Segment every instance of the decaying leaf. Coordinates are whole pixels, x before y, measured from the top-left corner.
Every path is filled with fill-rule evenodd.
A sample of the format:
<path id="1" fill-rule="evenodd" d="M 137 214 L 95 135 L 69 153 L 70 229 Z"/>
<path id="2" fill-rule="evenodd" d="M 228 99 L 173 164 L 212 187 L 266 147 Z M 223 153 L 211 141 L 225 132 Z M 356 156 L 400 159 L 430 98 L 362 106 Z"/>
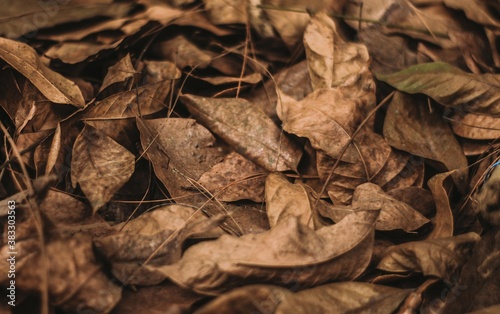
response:
<path id="1" fill-rule="evenodd" d="M 182 246 L 188 237 L 205 233 L 210 236 L 208 232 L 214 229 L 221 221 L 220 217 L 215 219 L 208 219 L 193 207 L 173 204 L 161 206 L 127 223 L 122 223 L 114 226 L 115 233 L 101 237 L 95 240 L 96 247 L 112 265 L 114 275 L 124 284 L 152 285 L 162 281 L 162 277 L 155 274 L 142 267 L 142 263 L 148 261 L 148 265 L 168 265 L 178 261 L 182 253 Z M 221 234 L 212 232 L 212 236 Z"/>
<path id="2" fill-rule="evenodd" d="M 390 145 L 398 149 L 404 150 L 412 154 L 437 161 L 443 163 L 448 170 L 460 170 L 454 175 L 455 183 L 464 190 L 467 174 L 464 170 L 468 164 L 462 149 L 449 126 L 435 110 L 425 104 L 425 99 L 407 94 L 398 92 L 394 96 L 389 106 L 384 124 L 384 134 L 385 138 Z"/>
<path id="3" fill-rule="evenodd" d="M 203 174 L 198 181 L 203 187 L 212 192 L 219 200 L 228 202 L 246 199 L 261 203 L 264 199 L 264 184 L 266 173 L 264 170 L 242 156 L 232 151 L 221 163 L 214 166 L 210 171 Z"/>
<path id="4" fill-rule="evenodd" d="M 361 274 L 368 265 L 371 257 L 375 222 L 379 212 L 375 210 L 359 210 L 346 217 L 336 225 L 325 227 L 315 231 L 299 223 L 297 218 L 291 217 L 283 221 L 267 232 L 245 235 L 239 238 L 225 235 L 214 241 L 197 244 L 188 249 L 178 263 L 160 267 L 146 266 L 150 271 L 154 271 L 182 286 L 204 294 L 219 294 L 231 288 L 246 283 L 263 281 L 283 285 L 298 284 L 303 288 L 333 280 L 352 280 Z"/>
<path id="5" fill-rule="evenodd" d="M 414 271 L 421 272 L 426 276 L 434 276 L 453 283 L 457 283 L 461 269 L 472 253 L 475 244 L 479 241 L 480 237 L 475 233 L 468 233 L 456 236 L 422 241 L 417 241 L 401 244 L 390 249 L 384 256 L 376 268 L 389 272 L 410 272 Z"/>
<path id="6" fill-rule="evenodd" d="M 189 95 L 185 95 L 180 98 L 196 119 L 235 148 L 237 152 L 251 160 L 268 171 L 296 170 L 302 153 L 292 141 L 288 139 L 274 123 L 273 121 L 254 105 L 243 99 L 211 99 Z"/>
<path id="7" fill-rule="evenodd" d="M 75 83 L 62 76 L 62 75 L 50 69 L 42 63 L 35 50 L 26 44 L 12 40 L 0 38 L 0 57 L 23 75 L 40 90 L 43 95 L 52 102 L 62 104 L 70 104 L 80 108 L 84 107 L 85 102 L 81 91 Z"/>
<path id="8" fill-rule="evenodd" d="M 90 201 L 94 212 L 95 212 L 103 206 L 112 198 L 114 193 L 127 182 L 134 171 L 135 159 L 133 155 L 123 147 L 100 131 L 88 125 L 86 125 L 76 140 L 73 148 L 71 164 L 71 180 L 74 188 L 78 183 L 84 193 Z"/>
<path id="9" fill-rule="evenodd" d="M 415 65 L 396 73 L 386 75 L 378 74 L 377 78 L 393 86 L 399 90 L 411 94 L 421 93 L 430 97 L 442 105 L 473 113 L 484 114 L 489 114 L 495 116 L 500 116 L 500 98 L 497 97 L 500 89 L 500 76 L 493 74 L 484 74 L 480 75 L 467 73 L 446 63 L 438 62 Z"/>

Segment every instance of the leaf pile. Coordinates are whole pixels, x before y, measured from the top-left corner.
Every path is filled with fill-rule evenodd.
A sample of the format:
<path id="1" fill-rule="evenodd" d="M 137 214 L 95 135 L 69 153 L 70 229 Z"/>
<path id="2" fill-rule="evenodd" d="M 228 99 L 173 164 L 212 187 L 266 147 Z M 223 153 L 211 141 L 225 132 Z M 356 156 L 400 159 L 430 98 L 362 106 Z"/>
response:
<path id="1" fill-rule="evenodd" d="M 477 194 L 492 163 L 499 159 L 500 113 L 500 7 L 496 1 L 370 1 L 361 6 L 355 1 L 266 1 L 259 5 L 252 1 L 190 0 L 60 1 L 50 4 L 32 0 L 10 5 L 0 15 L 0 103 L 2 133 L 0 183 L 2 231 L 0 285 L 9 286 L 8 203 L 16 202 L 16 308 L 0 307 L 5 313 L 29 312 L 168 313 L 383 313 L 492 311 L 500 304 L 498 274 L 499 229 L 477 218 Z M 500 210 L 500 204 L 486 206 L 490 211 Z"/>

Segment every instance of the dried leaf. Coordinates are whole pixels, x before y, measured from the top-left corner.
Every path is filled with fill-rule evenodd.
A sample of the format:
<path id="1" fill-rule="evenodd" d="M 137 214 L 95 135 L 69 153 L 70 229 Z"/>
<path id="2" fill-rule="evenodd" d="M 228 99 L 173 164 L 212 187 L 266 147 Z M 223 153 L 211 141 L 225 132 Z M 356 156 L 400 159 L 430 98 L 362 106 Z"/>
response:
<path id="1" fill-rule="evenodd" d="M 431 233 L 427 236 L 427 240 L 440 238 L 449 237 L 453 236 L 454 220 L 449 200 L 448 194 L 444 186 L 444 181 L 455 171 L 449 171 L 451 172 L 441 173 L 436 175 L 429 180 L 428 183 L 429 188 L 433 195 L 436 205 L 436 214 L 434 218 L 434 227 Z"/>
<path id="2" fill-rule="evenodd" d="M 104 236 L 95 240 L 96 249 L 112 264 L 114 276 L 125 284 L 153 285 L 160 282 L 164 279 L 142 267 L 142 263 L 149 259 L 148 265 L 168 265 L 178 261 L 181 257 L 183 244 L 190 237 L 196 234 L 201 234 L 216 228 L 221 221 L 220 217 L 215 219 L 208 219 L 193 207 L 173 204 L 156 208 L 127 223 L 122 223 L 114 226 L 116 233 Z"/>
<path id="3" fill-rule="evenodd" d="M 80 108 L 85 107 L 85 102 L 82 93 L 75 83 L 67 79 L 60 74 L 51 70 L 42 63 L 35 50 L 29 46 L 23 43 L 3 38 L 0 38 L 0 57 L 23 75 L 36 86 L 45 97 L 54 103 L 65 104 L 70 104 Z"/>
<path id="4" fill-rule="evenodd" d="M 389 250 L 384 256 L 376 268 L 389 272 L 421 272 L 426 276 L 434 276 L 453 283 L 457 283 L 459 274 L 464 264 L 468 259 L 472 253 L 474 246 L 481 238 L 475 233 L 471 232 L 453 237 L 449 237 L 430 240 L 409 242 L 398 245 Z"/>
<path id="5" fill-rule="evenodd" d="M 339 282 L 324 285 L 298 292 L 284 299 L 277 307 L 274 313 L 278 314 L 293 313 L 301 314 L 324 313 L 363 313 L 370 314 L 375 313 L 379 314 L 392 313 L 396 311 L 404 300 L 410 293 L 411 289 L 401 289 L 368 283 L 358 282 Z"/>
<path id="6" fill-rule="evenodd" d="M 372 253 L 374 226 L 379 211 L 373 210 L 365 211 L 361 210 L 348 216 L 337 224 L 314 231 L 299 223 L 297 219 L 292 217 L 282 222 L 267 232 L 245 235 L 239 238 L 225 235 L 214 241 L 197 244 L 188 249 L 178 263 L 161 267 L 145 266 L 152 271 L 155 271 L 182 286 L 204 294 L 218 294 L 233 287 L 252 282 L 253 283 L 262 281 L 284 285 L 292 283 L 298 284 L 302 287 L 308 287 L 332 280 L 352 280 L 361 274 L 368 265 Z"/>
<path id="7" fill-rule="evenodd" d="M 311 205 L 308 196 L 308 192 L 305 186 L 298 184 L 293 184 L 289 182 L 283 174 L 277 173 L 270 173 L 267 177 L 265 186 L 266 192 L 266 208 L 267 214 L 271 228 L 279 224 L 283 220 L 287 219 L 289 217 L 294 217 L 298 218 L 299 223 L 314 229 Z"/>
<path id="8" fill-rule="evenodd" d="M 463 152 L 450 127 L 441 117 L 436 111 L 430 112 L 431 108 L 426 105 L 423 98 L 397 92 L 394 96 L 389 106 L 384 124 L 384 136 L 388 143 L 392 146 L 418 156 L 438 161 L 445 165 L 448 170 L 461 169 L 454 177 L 457 186 L 464 188 L 467 178 L 467 173 L 464 171 L 467 167 L 468 163 Z"/>
<path id="9" fill-rule="evenodd" d="M 313 90 L 332 87 L 334 63 L 334 39 L 336 31 L 335 26 L 331 18 L 327 16 L 325 12 L 321 12 L 312 16 L 312 17 L 304 32 L 304 44 Z"/>
<path id="10" fill-rule="evenodd" d="M 132 90 L 119 93 L 113 95 L 95 103 L 95 106 L 91 109 L 87 115 L 88 118 L 132 118 L 151 114 L 162 110 L 167 107 L 163 102 L 169 93 L 171 85 L 171 81 L 162 81 L 148 85 L 142 86 Z"/>
<path id="11" fill-rule="evenodd" d="M 76 140 L 73 148 L 71 164 L 71 179 L 74 189 L 78 183 L 82 190 L 91 203 L 94 213 L 111 199 L 116 191 L 125 184 L 134 172 L 135 158 L 130 152 L 107 136 L 102 132 L 88 125 L 86 125 Z"/>
<path id="12" fill-rule="evenodd" d="M 246 199 L 258 202 L 263 202 L 264 198 L 264 185 L 266 172 L 264 170 L 242 156 L 232 151 L 221 163 L 214 166 L 210 171 L 203 174 L 198 181 L 203 187 L 210 191 L 221 201 L 229 202 Z"/>
<path id="13" fill-rule="evenodd" d="M 179 118 L 166 118 L 150 120 L 142 119 L 137 119 L 137 126 L 140 132 L 141 140 L 141 144 L 148 158 L 153 165 L 154 170 L 157 176 L 167 189 L 172 197 L 177 198 L 194 194 L 198 194 L 197 185 L 193 186 L 194 182 L 200 178 L 202 174 L 208 171 L 224 157 L 224 151 L 219 147 L 214 147 L 215 139 L 211 133 L 201 125 L 197 124 L 195 120 Z M 189 200 L 181 198 L 178 201 L 185 203 Z"/>
<path id="14" fill-rule="evenodd" d="M 399 90 L 411 94 L 422 93 L 430 97 L 442 105 L 472 113 L 485 114 L 496 116 L 500 116 L 500 100 L 497 96 L 500 92 L 500 79 L 499 75 L 493 74 L 484 74 L 480 75 L 467 73 L 451 65 L 439 62 L 416 65 L 396 73 L 384 75 L 382 74 L 376 74 L 377 78 L 393 86 Z"/>
<path id="15" fill-rule="evenodd" d="M 104 89 L 113 84 L 121 82 L 125 82 L 129 78 L 134 76 L 136 72 L 133 66 L 130 58 L 130 54 L 128 54 L 121 59 L 115 64 L 109 68 L 107 73 L 100 88 L 99 92 L 103 91 Z"/>
<path id="16" fill-rule="evenodd" d="M 500 137 L 500 117 L 494 117 L 485 115 L 467 114 L 463 115 L 455 114 L 452 119 L 452 128 L 456 135 L 466 138 L 482 140 L 487 139 L 495 139 Z"/>
<path id="17" fill-rule="evenodd" d="M 275 171 L 296 170 L 302 153 L 292 141 L 288 139 L 270 119 L 254 105 L 243 99 L 212 99 L 183 94 L 180 99 L 186 106 L 197 120 L 234 147 L 236 151 L 268 171 Z"/>

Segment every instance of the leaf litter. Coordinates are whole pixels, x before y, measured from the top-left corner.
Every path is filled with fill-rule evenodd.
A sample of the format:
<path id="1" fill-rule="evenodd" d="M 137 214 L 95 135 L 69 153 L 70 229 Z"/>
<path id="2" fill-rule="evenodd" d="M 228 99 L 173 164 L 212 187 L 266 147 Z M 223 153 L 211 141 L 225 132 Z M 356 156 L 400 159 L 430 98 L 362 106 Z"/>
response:
<path id="1" fill-rule="evenodd" d="M 500 69 L 498 4 L 493 1 L 386 1 L 372 1 L 363 5 L 350 1 L 207 1 L 103 1 L 45 4 L 39 2 L 13 3 L 0 17 L 0 93 L 2 141 L 0 179 L 2 238 L 1 286 L 11 286 L 9 275 L 11 200 L 16 203 L 16 304 L 29 313 L 73 313 L 84 309 L 99 313 L 248 313 L 396 313 L 439 311 L 450 313 L 494 309 L 500 301 L 494 293 L 499 287 L 494 269 L 498 268 L 498 198 L 486 196 L 500 193 L 495 163 L 500 158 L 499 133 Z M 2 312 L 18 313 L 2 303 Z"/>

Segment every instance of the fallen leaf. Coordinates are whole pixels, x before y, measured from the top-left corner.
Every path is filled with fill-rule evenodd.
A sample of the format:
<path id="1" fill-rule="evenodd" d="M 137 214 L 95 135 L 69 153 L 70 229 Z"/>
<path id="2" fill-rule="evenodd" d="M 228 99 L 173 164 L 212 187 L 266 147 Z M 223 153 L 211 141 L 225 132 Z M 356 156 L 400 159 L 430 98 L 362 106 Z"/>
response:
<path id="1" fill-rule="evenodd" d="M 135 159 L 131 153 L 100 131 L 88 125 L 86 125 L 76 140 L 72 151 L 71 170 L 71 180 L 74 189 L 78 183 L 84 193 L 90 201 L 94 213 L 108 202 L 113 196 L 116 191 L 127 182 L 134 171 Z"/>
<path id="2" fill-rule="evenodd" d="M 464 189 L 467 178 L 467 173 L 463 170 L 467 168 L 468 163 L 462 150 L 450 127 L 432 107 L 428 107 L 425 103 L 425 99 L 421 97 L 411 96 L 408 94 L 397 92 L 390 103 L 388 108 L 383 130 L 385 138 L 390 145 L 398 149 L 404 150 L 412 154 L 437 161 L 445 165 L 448 170 L 460 170 L 454 176 L 455 181 L 460 188 Z"/>
<path id="3" fill-rule="evenodd" d="M 381 74 L 376 74 L 377 78 L 389 84 L 403 92 L 411 94 L 423 93 L 444 106 L 455 108 L 466 112 L 491 115 L 496 116 L 500 116 L 500 100 L 497 96 L 500 88 L 500 79 L 498 75 L 492 74 L 481 74 L 481 75 L 466 73 L 451 65 L 440 62 L 429 63 L 416 65 L 399 72 L 385 75 Z"/>
<path id="4" fill-rule="evenodd" d="M 60 74 L 46 67 L 41 61 L 35 50 L 26 44 L 4 38 L 0 38 L 0 57 L 23 75 L 38 88 L 43 95 L 52 102 L 62 104 L 70 104 L 80 108 L 85 107 L 85 102 L 82 94 L 77 85 Z"/>
<path id="5" fill-rule="evenodd" d="M 452 128 L 455 134 L 462 137 L 472 139 L 482 140 L 489 139 L 495 139 L 500 137 L 500 117 L 494 117 L 486 115 L 466 114 L 463 115 L 457 114 L 451 118 Z"/>
<path id="6" fill-rule="evenodd" d="M 293 313 L 305 313 L 309 314 L 316 313 L 363 313 L 370 314 L 375 313 L 380 314 L 396 312 L 403 300 L 410 294 L 411 289 L 402 289 L 369 283 L 357 282 L 339 282 L 324 285 L 301 291 L 285 298 L 277 307 L 274 313 L 278 314 Z"/>
<path id="7" fill-rule="evenodd" d="M 453 214 L 451 208 L 448 194 L 445 188 L 445 181 L 454 171 L 442 173 L 433 176 L 427 183 L 431 192 L 432 192 L 436 205 L 436 214 L 434 218 L 434 227 L 430 234 L 426 238 L 430 240 L 440 238 L 449 237 L 453 236 L 454 222 Z"/>
<path id="8" fill-rule="evenodd" d="M 291 217 L 283 221 L 269 231 L 258 234 L 249 234 L 238 238 L 225 235 L 214 241 L 200 243 L 189 248 L 178 263 L 159 267 L 145 266 L 150 270 L 168 278 L 181 286 L 203 294 L 216 295 L 233 287 L 262 281 L 283 285 L 294 284 L 304 288 L 334 280 L 351 280 L 359 276 L 367 267 L 371 257 L 374 232 L 374 224 L 379 212 L 375 210 L 360 210 L 348 216 L 336 225 L 325 227 L 315 231 L 299 223 L 298 218 Z"/>
<path id="9" fill-rule="evenodd" d="M 267 116 L 254 105 L 243 99 L 212 99 L 189 95 L 183 95 L 180 99 L 196 119 L 236 149 L 236 151 L 263 168 L 268 171 L 275 171 L 296 170 L 302 153 L 298 147 L 290 140 L 281 131 Z"/>
<path id="10" fill-rule="evenodd" d="M 107 73 L 99 90 L 99 92 L 103 91 L 106 88 L 111 85 L 116 83 L 123 82 L 132 77 L 136 74 L 136 72 L 133 66 L 130 58 L 130 54 L 128 54 L 121 59 L 115 64 L 109 68 Z"/>
<path id="11" fill-rule="evenodd" d="M 448 237 L 429 240 L 408 242 L 396 246 L 390 249 L 384 256 L 376 268 L 388 272 L 394 272 L 398 273 L 405 272 L 421 272 L 426 276 L 435 276 L 452 283 L 457 283 L 461 269 L 472 253 L 474 246 L 480 239 L 479 235 L 472 232 L 452 237 Z"/>
<path id="12" fill-rule="evenodd" d="M 264 170 L 242 156 L 232 151 L 221 163 L 216 165 L 209 171 L 203 174 L 198 181 L 203 187 L 210 191 L 218 199 L 222 201 L 229 202 L 246 199 L 256 202 L 263 202 L 264 198 L 264 185 L 266 173 Z"/>

